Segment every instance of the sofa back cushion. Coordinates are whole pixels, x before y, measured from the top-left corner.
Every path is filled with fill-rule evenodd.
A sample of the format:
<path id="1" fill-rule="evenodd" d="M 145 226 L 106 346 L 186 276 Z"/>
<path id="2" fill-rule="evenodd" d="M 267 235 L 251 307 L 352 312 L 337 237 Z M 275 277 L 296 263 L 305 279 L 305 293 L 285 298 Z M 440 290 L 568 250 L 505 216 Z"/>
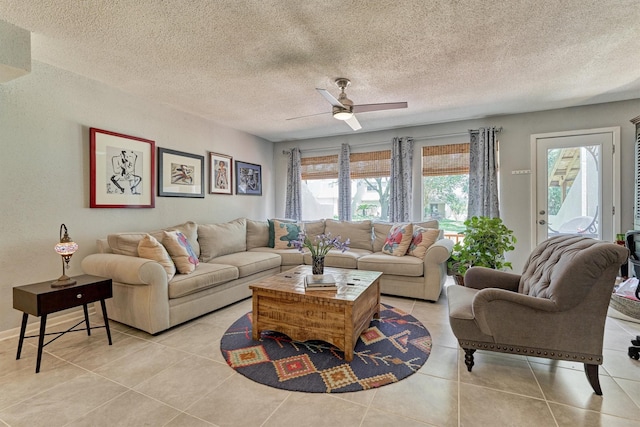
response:
<path id="1" fill-rule="evenodd" d="M 152 236 L 161 243 L 164 237 L 163 231 L 180 231 L 186 237 L 194 252 L 198 257 L 200 252 L 200 248 L 198 243 L 197 224 L 189 220 L 188 222 L 159 230 L 152 231 L 148 233 L 144 232 L 128 232 L 109 234 L 107 237 L 107 241 L 113 253 L 118 254 L 132 256 L 139 256 L 138 249 L 139 242 L 148 234 Z"/>
<path id="2" fill-rule="evenodd" d="M 373 250 L 372 239 L 372 223 L 370 220 L 360 221 L 338 221 L 330 219 L 325 220 L 325 234 L 331 233 L 332 238 L 340 236 L 343 243 L 347 238 L 350 239 L 350 247 L 352 248 L 363 249 L 371 251 Z"/>
<path id="3" fill-rule="evenodd" d="M 324 234 L 325 230 L 325 219 L 320 219 L 322 220 L 306 221 L 303 222 L 303 230 L 306 235 L 313 241 L 314 238 L 322 234 Z"/>
<path id="4" fill-rule="evenodd" d="M 238 252 L 245 252 L 247 247 L 246 238 L 247 227 L 245 218 L 239 218 L 227 223 L 198 225 L 198 241 L 200 245 L 200 259 L 204 262 L 208 262 L 212 259 L 220 256 Z"/>
<path id="5" fill-rule="evenodd" d="M 374 237 L 373 248 L 373 252 L 381 252 L 384 245 L 389 232 L 393 225 L 392 223 L 375 221 L 377 222 L 373 222 L 373 231 Z"/>
<path id="6" fill-rule="evenodd" d="M 246 251 L 259 247 L 267 247 L 269 239 L 269 226 L 267 221 L 258 221 L 246 219 Z"/>

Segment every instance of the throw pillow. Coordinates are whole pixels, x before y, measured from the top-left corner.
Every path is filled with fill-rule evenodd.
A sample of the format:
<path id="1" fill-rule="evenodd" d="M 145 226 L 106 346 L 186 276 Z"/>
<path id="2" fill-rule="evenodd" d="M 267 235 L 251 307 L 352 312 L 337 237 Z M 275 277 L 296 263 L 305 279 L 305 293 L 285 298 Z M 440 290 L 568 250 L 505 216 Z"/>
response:
<path id="1" fill-rule="evenodd" d="M 144 238 L 140 240 L 137 250 L 140 257 L 156 261 L 156 262 L 160 263 L 167 273 L 168 282 L 173 278 L 176 272 L 176 267 L 165 247 L 155 238 L 147 233 Z"/>
<path id="2" fill-rule="evenodd" d="M 294 223 L 287 223 L 276 220 L 273 220 L 274 232 L 274 249 L 295 249 L 295 246 L 291 243 L 293 240 L 297 240 L 299 235 L 301 231 L 299 226 Z"/>
<path id="3" fill-rule="evenodd" d="M 394 224 L 389 231 L 387 238 L 382 248 L 382 252 L 390 255 L 399 256 L 404 256 L 412 240 L 413 234 L 413 225 L 410 223 L 400 223 L 398 224 Z"/>
<path id="4" fill-rule="evenodd" d="M 188 274 L 194 271 L 199 262 L 199 261 L 193 249 L 189 243 L 185 235 L 179 231 L 164 231 L 163 243 L 175 264 L 176 267 L 179 273 L 184 274 Z"/>
<path id="5" fill-rule="evenodd" d="M 295 225 L 296 221 L 295 220 L 287 219 L 267 219 L 269 231 L 268 246 L 268 247 L 273 248 L 275 247 L 275 234 L 274 221 L 284 222 L 289 223 L 294 223 Z"/>
<path id="6" fill-rule="evenodd" d="M 414 226 L 413 237 L 407 254 L 422 259 L 424 259 L 427 249 L 438 239 L 440 231 L 439 229 L 426 228 L 418 226 Z"/>

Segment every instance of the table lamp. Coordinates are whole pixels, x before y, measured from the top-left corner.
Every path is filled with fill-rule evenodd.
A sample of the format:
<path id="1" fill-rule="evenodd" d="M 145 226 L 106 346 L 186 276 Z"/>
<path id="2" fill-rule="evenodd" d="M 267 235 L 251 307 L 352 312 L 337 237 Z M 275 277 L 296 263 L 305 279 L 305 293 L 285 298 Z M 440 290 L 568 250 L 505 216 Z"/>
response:
<path id="1" fill-rule="evenodd" d="M 65 274 L 65 262 L 67 270 L 71 256 L 78 250 L 78 245 L 69 237 L 67 228 L 66 228 L 65 224 L 61 224 L 60 229 L 60 242 L 55 245 L 54 249 L 62 258 L 62 276 L 55 281 L 51 283 L 51 287 L 63 287 L 72 285 L 77 282 Z"/>

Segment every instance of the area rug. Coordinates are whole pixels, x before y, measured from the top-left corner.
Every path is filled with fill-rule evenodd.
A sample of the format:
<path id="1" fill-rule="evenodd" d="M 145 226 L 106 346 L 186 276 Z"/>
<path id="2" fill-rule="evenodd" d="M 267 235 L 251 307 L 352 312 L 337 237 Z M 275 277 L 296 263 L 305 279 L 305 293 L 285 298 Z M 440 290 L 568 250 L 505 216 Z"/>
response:
<path id="1" fill-rule="evenodd" d="M 228 364 L 239 373 L 252 380 L 273 387 L 293 391 L 324 393 L 350 392 L 375 388 L 396 382 L 413 374 L 425 363 L 431 351 L 432 341 L 429 332 L 417 319 L 401 310 L 381 303 L 380 319 L 373 319 L 368 329 L 363 332 L 356 343 L 353 362 L 345 362 L 343 352 L 332 345 L 322 341 L 297 342 L 278 332 L 264 331 L 259 342 L 252 339 L 252 312 L 248 313 L 236 321 L 225 333 L 221 340 L 221 351 Z"/>

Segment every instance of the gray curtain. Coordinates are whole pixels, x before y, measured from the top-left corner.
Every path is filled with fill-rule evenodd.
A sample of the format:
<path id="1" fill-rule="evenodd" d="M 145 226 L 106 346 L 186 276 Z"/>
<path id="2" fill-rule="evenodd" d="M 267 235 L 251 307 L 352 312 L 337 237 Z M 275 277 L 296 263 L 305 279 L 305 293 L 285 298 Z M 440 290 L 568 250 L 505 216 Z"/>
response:
<path id="1" fill-rule="evenodd" d="M 352 217 L 351 214 L 351 190 L 350 167 L 350 147 L 347 143 L 341 145 L 341 150 L 339 154 L 339 162 L 338 183 L 339 189 L 338 208 L 339 220 L 350 221 Z"/>
<path id="2" fill-rule="evenodd" d="M 389 214 L 389 220 L 392 222 L 407 222 L 411 221 L 412 202 L 412 167 L 414 140 L 409 137 L 393 138 L 391 153 L 391 167 Z"/>
<path id="3" fill-rule="evenodd" d="M 469 184 L 468 217 L 477 216 L 484 216 L 492 218 L 499 217 L 499 206 L 497 176 L 497 153 L 496 130 L 494 126 L 489 128 L 480 128 L 478 131 L 470 130 Z"/>
<path id="4" fill-rule="evenodd" d="M 299 148 L 292 148 L 289 154 L 287 172 L 287 185 L 286 192 L 285 217 L 298 220 L 302 219 L 301 180 L 301 157 Z"/>

